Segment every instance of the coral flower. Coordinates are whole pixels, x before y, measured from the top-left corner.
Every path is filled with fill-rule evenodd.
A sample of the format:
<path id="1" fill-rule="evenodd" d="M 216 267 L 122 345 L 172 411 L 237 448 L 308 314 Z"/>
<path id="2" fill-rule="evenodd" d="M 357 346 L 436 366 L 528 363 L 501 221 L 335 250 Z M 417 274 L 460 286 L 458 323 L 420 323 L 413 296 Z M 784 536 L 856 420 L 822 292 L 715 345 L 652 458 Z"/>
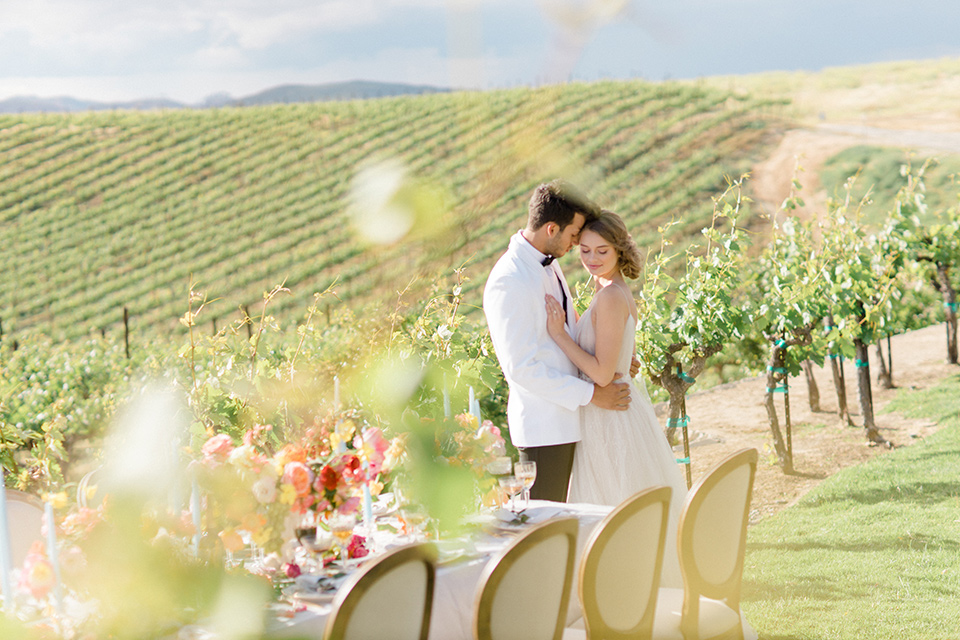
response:
<path id="1" fill-rule="evenodd" d="M 38 541 L 33 544 L 25 559 L 20 578 L 20 588 L 27 590 L 35 598 L 39 599 L 45 597 L 53 587 L 55 583 L 55 576 L 53 566 L 47 558 L 42 543 Z"/>
<path id="2" fill-rule="evenodd" d="M 222 463 L 226 461 L 234 449 L 233 441 L 228 434 L 219 434 L 212 437 L 204 443 L 201 449 L 206 461 L 217 463 Z"/>
<path id="3" fill-rule="evenodd" d="M 306 496 L 310 491 L 311 485 L 314 480 L 314 474 L 307 465 L 300 462 L 288 462 L 284 468 L 282 479 L 283 483 L 290 485 L 295 489 L 297 496 Z"/>
<path id="4" fill-rule="evenodd" d="M 243 538 L 232 528 L 228 528 L 220 532 L 219 535 L 225 550 L 232 553 L 241 550 L 244 546 Z"/>

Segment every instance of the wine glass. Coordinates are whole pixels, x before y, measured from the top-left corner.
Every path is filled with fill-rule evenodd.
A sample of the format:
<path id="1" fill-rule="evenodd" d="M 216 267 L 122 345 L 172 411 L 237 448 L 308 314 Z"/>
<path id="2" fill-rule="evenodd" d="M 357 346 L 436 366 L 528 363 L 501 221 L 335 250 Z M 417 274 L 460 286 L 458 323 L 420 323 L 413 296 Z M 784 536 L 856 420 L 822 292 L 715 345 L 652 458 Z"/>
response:
<path id="1" fill-rule="evenodd" d="M 516 511 L 514 498 L 523 488 L 523 482 L 513 475 L 498 478 L 499 487 L 509 496 L 509 511 Z"/>
<path id="2" fill-rule="evenodd" d="M 400 507 L 400 515 L 403 520 L 411 529 L 407 532 L 416 538 L 420 538 L 423 534 L 423 526 L 427 519 L 428 515 L 423 505 L 413 502 L 407 503 Z"/>
<path id="3" fill-rule="evenodd" d="M 335 512 L 327 518 L 327 524 L 331 533 L 338 539 L 341 553 L 341 561 L 345 566 L 348 558 L 348 541 L 353 534 L 353 530 L 356 525 L 356 518 L 355 514 L 347 514 Z"/>
<path id="4" fill-rule="evenodd" d="M 522 490 L 524 503 L 524 508 L 529 507 L 530 497 L 530 490 L 536 480 L 537 470 L 536 461 L 520 461 L 514 464 L 514 475 L 522 482 L 523 486 Z"/>
<path id="5" fill-rule="evenodd" d="M 302 548 L 306 551 L 309 557 L 313 557 L 329 549 L 332 545 L 332 538 L 327 534 L 317 527 L 316 518 L 315 514 L 308 512 L 302 516 L 295 528 L 295 535 Z"/>

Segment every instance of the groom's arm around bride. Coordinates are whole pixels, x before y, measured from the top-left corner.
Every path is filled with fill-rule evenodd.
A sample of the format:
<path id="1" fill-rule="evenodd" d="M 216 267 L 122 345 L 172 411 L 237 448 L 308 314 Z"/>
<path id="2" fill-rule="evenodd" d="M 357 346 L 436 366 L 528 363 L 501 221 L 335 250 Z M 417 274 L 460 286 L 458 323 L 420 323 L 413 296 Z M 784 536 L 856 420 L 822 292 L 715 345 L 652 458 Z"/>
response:
<path id="1" fill-rule="evenodd" d="M 511 440 L 524 458 L 537 461 L 537 479 L 531 492 L 533 498 L 565 501 L 575 444 L 581 439 L 579 407 L 591 403 L 606 409 L 625 410 L 630 402 L 628 384 L 617 383 L 602 387 L 579 378 L 577 369 L 547 333 L 544 295 L 551 294 L 558 300 L 567 300 L 567 331 L 573 332 L 576 322 L 572 299 L 562 271 L 548 256 L 561 257 L 577 244 L 580 230 L 587 220 L 595 216 L 596 207 L 565 183 L 556 181 L 538 187 L 531 198 L 526 227 L 511 238 L 508 249 L 493 268 L 485 287 L 483 305 L 492 342 L 509 388 L 507 417 Z"/>

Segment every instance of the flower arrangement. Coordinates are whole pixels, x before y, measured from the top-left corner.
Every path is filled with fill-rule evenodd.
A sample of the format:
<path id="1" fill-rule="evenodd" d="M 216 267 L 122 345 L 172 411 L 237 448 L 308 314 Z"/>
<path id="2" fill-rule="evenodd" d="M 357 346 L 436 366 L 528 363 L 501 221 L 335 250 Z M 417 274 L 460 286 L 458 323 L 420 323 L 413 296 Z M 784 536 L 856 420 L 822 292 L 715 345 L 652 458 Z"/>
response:
<path id="1" fill-rule="evenodd" d="M 212 434 L 201 447 L 200 472 L 201 483 L 207 494 L 206 527 L 208 531 L 216 530 L 224 549 L 231 552 L 239 551 L 249 541 L 269 552 L 279 550 L 284 541 L 292 539 L 295 523 L 306 514 L 315 514 L 322 519 L 335 512 L 352 513 L 359 509 L 366 489 L 371 498 L 380 493 L 403 454 L 402 438 L 387 439 L 382 430 L 374 426 L 358 426 L 359 416 L 354 413 L 331 414 L 306 430 L 298 441 L 286 444 L 272 455 L 267 453 L 266 436 L 271 430 L 271 426 L 257 426 L 245 433 L 242 444 L 236 445 L 227 434 Z"/>
<path id="2" fill-rule="evenodd" d="M 501 433 L 501 429 L 488 420 L 484 420 L 480 425 L 477 416 L 467 413 L 462 413 L 455 416 L 453 421 L 446 421 L 448 429 L 437 432 L 436 441 L 439 461 L 450 466 L 466 467 L 473 473 L 476 479 L 480 503 L 489 506 L 501 503 L 500 489 L 493 475 L 509 474 L 511 465 L 510 458 L 506 457 L 506 443 Z"/>
<path id="3" fill-rule="evenodd" d="M 480 425 L 476 416 L 468 413 L 462 413 L 455 416 L 452 429 L 442 430 L 437 433 L 437 445 L 440 460 L 448 465 L 468 467 L 480 478 L 488 472 L 488 467 L 506 454 L 506 444 L 500 429 L 489 420 L 485 420 Z"/>

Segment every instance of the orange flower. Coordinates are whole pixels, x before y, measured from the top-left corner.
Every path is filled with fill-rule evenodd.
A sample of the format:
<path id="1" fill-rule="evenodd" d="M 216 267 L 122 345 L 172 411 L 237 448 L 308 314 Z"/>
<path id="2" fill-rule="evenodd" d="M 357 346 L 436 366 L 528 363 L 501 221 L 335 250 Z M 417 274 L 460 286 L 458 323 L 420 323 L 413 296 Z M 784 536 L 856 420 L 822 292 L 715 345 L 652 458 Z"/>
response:
<path id="1" fill-rule="evenodd" d="M 289 462 L 285 465 L 283 474 L 282 481 L 294 487 L 298 496 L 306 496 L 310 491 L 314 476 L 313 472 L 303 462 Z"/>
<path id="2" fill-rule="evenodd" d="M 228 528 L 220 532 L 219 535 L 225 550 L 232 553 L 240 550 L 244 547 L 244 543 L 240 535 L 232 528 Z"/>
<path id="3" fill-rule="evenodd" d="M 250 532 L 251 534 L 255 534 L 261 530 L 267 524 L 267 520 L 265 516 L 259 513 L 253 512 L 244 515 L 241 521 L 240 527 L 245 530 Z"/>

